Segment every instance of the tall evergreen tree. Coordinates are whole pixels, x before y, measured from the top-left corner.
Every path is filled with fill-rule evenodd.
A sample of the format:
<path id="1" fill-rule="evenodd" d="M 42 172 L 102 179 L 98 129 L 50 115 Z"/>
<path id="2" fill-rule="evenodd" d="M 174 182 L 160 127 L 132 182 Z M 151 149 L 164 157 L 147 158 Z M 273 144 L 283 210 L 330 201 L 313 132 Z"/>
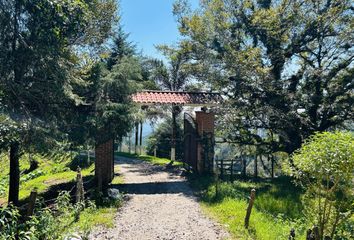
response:
<path id="1" fill-rule="evenodd" d="M 63 120 L 64 113 L 70 111 L 71 102 L 80 102 L 80 98 L 72 91 L 72 84 L 81 82 L 80 76 L 76 74 L 80 64 L 77 57 L 78 49 L 103 43 L 109 35 L 112 24 L 115 20 L 116 3 L 112 0 L 99 0 L 57 1 L 41 0 L 37 1 L 17 0 L 0 0 L 0 85 L 2 114 L 6 120 L 0 122 L 4 140 L 3 149 L 10 148 L 10 182 L 9 201 L 18 204 L 19 176 L 19 158 L 25 142 L 30 145 L 32 141 L 24 141 L 35 131 L 39 128 L 57 127 Z"/>
<path id="2" fill-rule="evenodd" d="M 128 40 L 129 36 L 129 34 L 124 32 L 122 26 L 119 26 L 113 38 L 113 42 L 110 55 L 107 61 L 107 67 L 110 71 L 115 64 L 119 64 L 121 60 L 125 57 L 131 57 L 135 55 L 136 55 L 136 47 L 133 43 Z"/>

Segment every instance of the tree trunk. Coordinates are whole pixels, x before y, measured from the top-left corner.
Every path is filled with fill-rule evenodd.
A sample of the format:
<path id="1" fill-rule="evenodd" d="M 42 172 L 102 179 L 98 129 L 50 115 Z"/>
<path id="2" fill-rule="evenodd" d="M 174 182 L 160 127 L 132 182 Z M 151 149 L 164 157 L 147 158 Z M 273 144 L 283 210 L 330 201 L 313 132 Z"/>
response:
<path id="1" fill-rule="evenodd" d="M 8 203 L 12 202 L 15 206 L 18 206 L 19 202 L 19 195 L 20 175 L 19 161 L 20 155 L 20 146 L 18 142 L 15 142 L 11 144 L 10 149 L 10 157 L 9 155 L 10 161 L 10 177 L 9 190 Z"/>
<path id="2" fill-rule="evenodd" d="M 274 156 L 272 153 L 271 158 L 271 178 L 274 178 L 274 164 L 275 158 L 274 160 Z"/>
<path id="3" fill-rule="evenodd" d="M 140 143 L 139 145 L 140 147 L 139 146 L 140 154 L 142 154 L 142 143 L 143 129 L 143 123 L 141 120 L 140 125 Z"/>
<path id="4" fill-rule="evenodd" d="M 19 185 L 20 171 L 19 166 L 20 150 L 20 146 L 19 142 L 15 141 L 16 142 L 11 143 L 10 148 L 10 177 L 8 203 L 12 202 L 16 206 L 18 206 L 19 194 Z M 13 35 L 12 44 L 11 49 L 12 47 L 13 64 L 14 82 L 20 83 L 22 79 L 20 68 L 21 68 L 20 63 L 18 60 L 18 53 L 17 48 L 19 32 L 19 22 L 18 22 L 20 15 L 20 1 L 16 1 L 15 6 L 13 20 Z"/>
<path id="5" fill-rule="evenodd" d="M 177 115 L 176 110 L 176 106 L 173 105 L 172 108 L 172 128 L 171 145 L 171 160 L 172 162 L 175 161 L 176 155 L 176 133 L 177 129 L 176 116 Z"/>
<path id="6" fill-rule="evenodd" d="M 258 176 L 258 157 L 256 154 L 255 156 L 254 171 L 254 177 L 257 178 Z"/>
<path id="7" fill-rule="evenodd" d="M 247 173 L 247 160 L 245 156 L 242 156 L 242 160 L 243 162 L 242 167 L 243 165 L 242 173 L 243 177 L 246 177 Z"/>
<path id="8" fill-rule="evenodd" d="M 132 138 L 131 140 L 132 136 L 132 130 L 129 134 L 128 143 L 128 151 L 130 155 L 131 153 L 131 146 Z"/>
<path id="9" fill-rule="evenodd" d="M 90 148 L 88 144 L 87 145 L 87 166 L 90 166 L 90 161 L 91 163 L 90 156 Z"/>
<path id="10" fill-rule="evenodd" d="M 139 132 L 139 122 L 136 122 L 135 125 L 136 129 L 135 130 L 135 154 L 138 154 L 137 147 L 138 149 Z"/>

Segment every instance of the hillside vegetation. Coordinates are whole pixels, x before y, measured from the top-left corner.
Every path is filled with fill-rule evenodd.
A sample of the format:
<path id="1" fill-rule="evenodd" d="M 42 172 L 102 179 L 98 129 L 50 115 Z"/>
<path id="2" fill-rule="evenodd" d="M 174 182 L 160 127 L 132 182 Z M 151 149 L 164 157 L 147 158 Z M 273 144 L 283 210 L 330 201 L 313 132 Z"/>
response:
<path id="1" fill-rule="evenodd" d="M 88 192 L 88 196 L 92 201 L 85 202 L 85 207 L 81 209 L 80 205 L 71 204 L 73 198 L 69 196 L 74 193 L 77 172 L 75 170 L 78 166 L 82 167 L 82 173 L 84 184 L 87 188 L 93 185 L 94 173 L 94 166 L 92 157 L 89 165 L 87 162 L 87 156 L 81 156 L 76 153 L 67 153 L 60 157 L 56 156 L 50 156 L 34 155 L 30 157 L 28 154 L 23 155 L 21 161 L 21 170 L 20 201 L 22 206 L 26 206 L 31 191 L 36 190 L 39 194 L 37 205 L 39 207 L 36 211 L 38 219 L 45 217 L 49 219 L 53 218 L 53 223 L 48 222 L 43 224 L 49 231 L 53 231 L 51 234 L 60 238 L 65 236 L 66 234 L 78 232 L 83 236 L 88 235 L 94 226 L 102 225 L 109 228 L 113 226 L 113 219 L 120 202 L 103 202 L 95 203 L 95 193 L 92 191 Z M 0 156 L 1 171 L 0 174 L 0 203 L 4 208 L 7 202 L 8 182 L 8 157 L 4 154 Z M 45 209 L 46 205 L 56 203 L 58 206 L 58 201 L 62 203 L 62 213 L 55 217 Z M 122 178 L 118 175 L 113 181 L 116 183 L 122 183 Z M 31 162 L 35 162 L 39 165 L 34 169 L 30 169 Z M 79 219 L 76 220 L 79 207 Z"/>

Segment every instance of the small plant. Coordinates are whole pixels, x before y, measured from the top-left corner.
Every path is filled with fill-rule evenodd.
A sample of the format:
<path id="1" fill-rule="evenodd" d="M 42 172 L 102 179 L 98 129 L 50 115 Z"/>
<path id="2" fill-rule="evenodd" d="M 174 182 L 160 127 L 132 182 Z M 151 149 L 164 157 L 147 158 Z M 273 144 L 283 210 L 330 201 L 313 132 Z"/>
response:
<path id="1" fill-rule="evenodd" d="M 22 182 L 26 182 L 28 181 L 36 178 L 43 175 L 44 174 L 43 171 L 39 170 L 34 170 L 34 171 L 27 174 L 21 177 L 20 180 Z"/>
<path id="2" fill-rule="evenodd" d="M 10 206 L 0 209 L 0 239 L 8 239 L 13 240 L 17 239 L 24 240 L 38 240 L 42 239 L 51 240 L 63 239 L 70 231 L 74 231 L 82 232 L 83 236 L 87 236 L 93 226 L 92 221 L 92 215 L 96 213 L 96 205 L 91 201 L 81 202 L 74 204 L 71 203 L 71 199 L 68 192 L 61 192 L 56 200 L 55 205 L 50 208 L 46 207 L 43 202 L 37 201 L 36 205 L 35 214 L 26 220 L 20 215 L 19 211 L 16 207 Z M 86 216 L 80 226 L 84 225 L 83 229 L 74 229 L 74 226 L 79 225 L 80 215 L 84 210 Z M 91 222 L 85 221 L 88 219 L 87 214 L 91 216 Z"/>
<path id="3" fill-rule="evenodd" d="M 2 180 L 0 177 L 0 197 L 4 196 L 6 192 L 6 187 L 8 183 L 7 179 L 3 178 Z"/>
<path id="4" fill-rule="evenodd" d="M 18 226 L 18 220 L 20 216 L 18 209 L 12 206 L 8 206 L 10 207 L 0 209 L 0 239 L 15 239 L 16 237 L 17 230 Z"/>
<path id="5" fill-rule="evenodd" d="M 353 213 L 354 195 L 354 137 L 352 133 L 346 132 L 337 132 L 333 133 L 327 132 L 316 134 L 303 144 L 302 148 L 292 156 L 293 166 L 288 168 L 301 186 L 305 188 L 306 192 L 303 198 L 303 202 L 305 206 L 305 213 L 308 219 L 319 228 L 319 239 L 322 240 L 327 236 L 333 239 L 338 235 L 338 228 L 346 221 L 350 219 Z"/>

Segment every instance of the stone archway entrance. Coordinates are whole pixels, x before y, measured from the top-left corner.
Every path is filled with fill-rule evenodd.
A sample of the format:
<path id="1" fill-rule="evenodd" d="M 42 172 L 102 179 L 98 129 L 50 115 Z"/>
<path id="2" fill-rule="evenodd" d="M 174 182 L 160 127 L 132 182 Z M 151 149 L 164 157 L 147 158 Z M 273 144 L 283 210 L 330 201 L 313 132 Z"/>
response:
<path id="1" fill-rule="evenodd" d="M 144 108 L 153 105 L 164 105 L 200 108 L 202 109 L 190 114 L 185 114 L 184 121 L 184 157 L 183 162 L 189 166 L 195 172 L 201 173 L 213 170 L 213 158 L 214 128 L 215 114 L 207 108 L 218 106 L 223 100 L 219 93 L 203 92 L 151 91 L 147 90 L 136 93 L 132 97 L 132 101 Z M 96 157 L 95 170 L 98 186 L 107 186 L 112 180 L 114 176 L 114 154 L 113 139 L 96 147 Z M 175 146 L 172 144 L 171 153 L 171 160 L 175 160 Z M 172 143 L 177 141 L 172 138 Z M 172 133 L 173 138 L 175 138 L 175 134 Z"/>

